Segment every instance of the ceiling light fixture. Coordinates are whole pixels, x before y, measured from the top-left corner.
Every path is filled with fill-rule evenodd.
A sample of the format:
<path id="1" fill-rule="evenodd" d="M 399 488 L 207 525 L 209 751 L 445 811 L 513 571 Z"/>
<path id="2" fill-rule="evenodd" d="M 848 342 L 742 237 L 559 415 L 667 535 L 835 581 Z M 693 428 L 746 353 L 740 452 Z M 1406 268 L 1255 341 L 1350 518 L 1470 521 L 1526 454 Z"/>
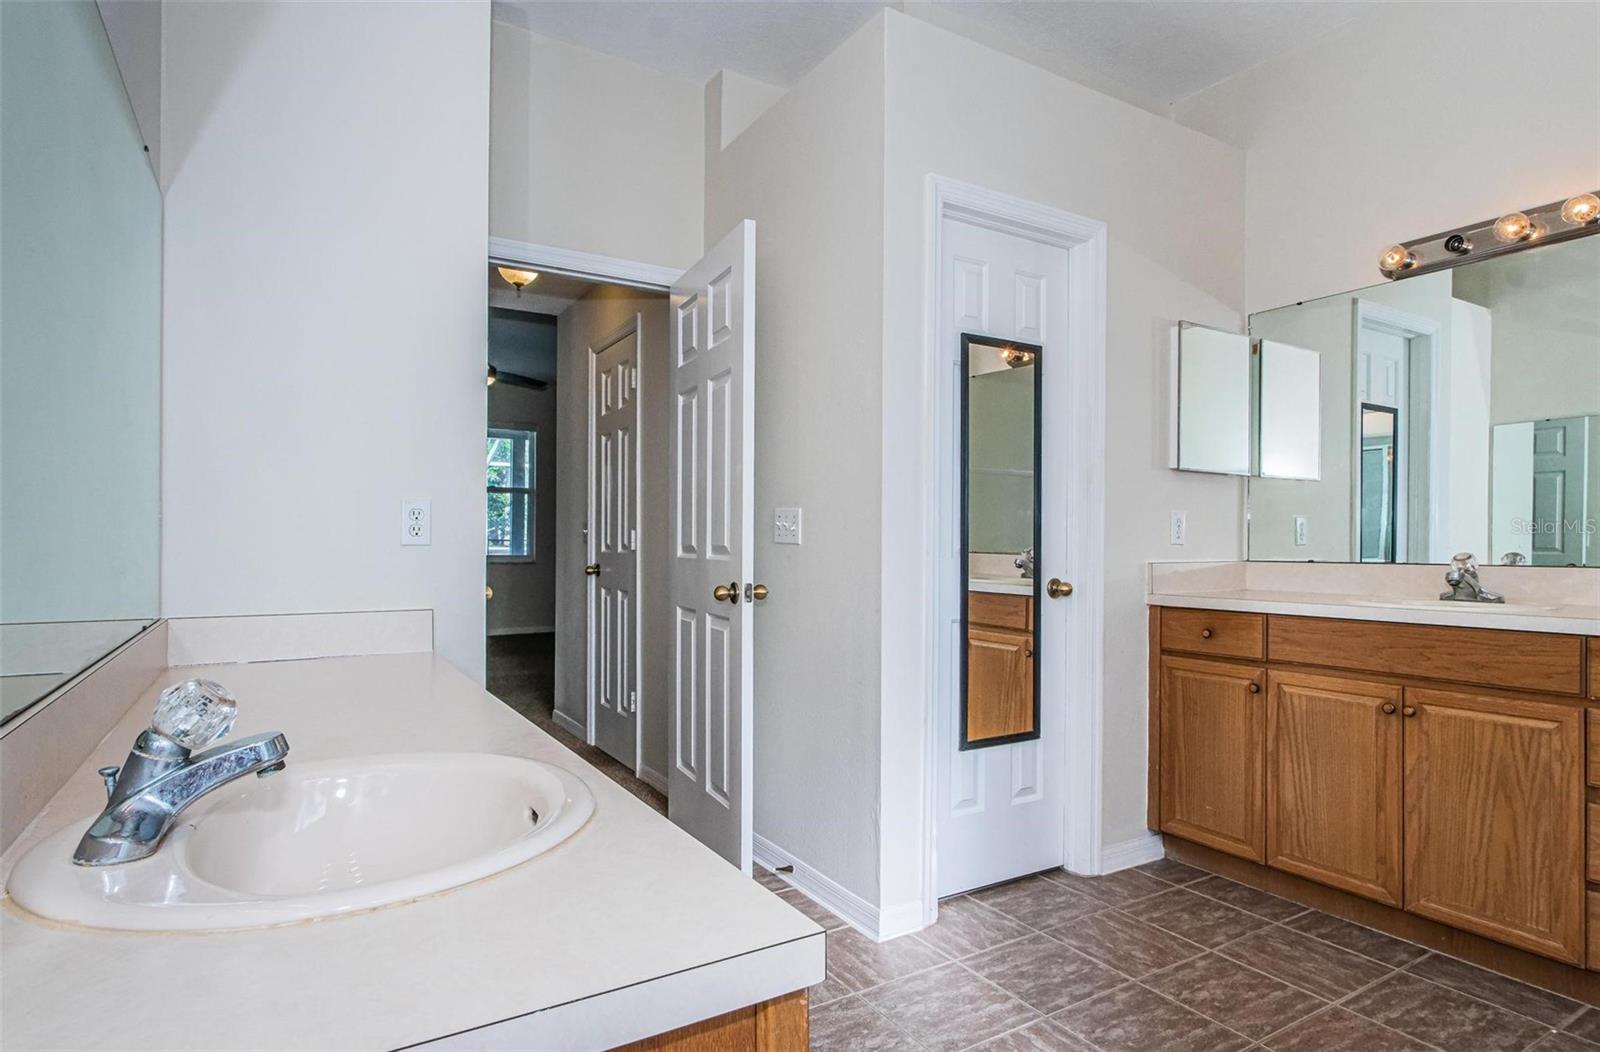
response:
<path id="1" fill-rule="evenodd" d="M 536 272 L 506 267 L 497 267 L 497 272 L 502 279 L 515 288 L 519 297 L 523 288 L 535 281 L 540 275 Z"/>
<path id="2" fill-rule="evenodd" d="M 1401 279 L 1526 249 L 1600 233 L 1600 191 L 1591 191 L 1524 210 L 1508 212 L 1498 217 L 1428 236 L 1401 242 L 1386 249 L 1379 259 L 1379 271 L 1388 279 Z"/>
<path id="3" fill-rule="evenodd" d="M 493 386 L 497 380 L 497 370 L 493 365 L 489 365 L 487 371 L 487 386 Z"/>

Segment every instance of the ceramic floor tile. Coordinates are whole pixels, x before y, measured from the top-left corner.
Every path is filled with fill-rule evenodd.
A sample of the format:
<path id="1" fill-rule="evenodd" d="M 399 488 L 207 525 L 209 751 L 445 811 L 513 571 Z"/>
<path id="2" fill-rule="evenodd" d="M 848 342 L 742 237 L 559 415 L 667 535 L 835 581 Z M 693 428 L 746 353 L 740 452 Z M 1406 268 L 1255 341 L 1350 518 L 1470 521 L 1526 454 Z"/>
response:
<path id="1" fill-rule="evenodd" d="M 1182 885 L 1191 883 L 1202 879 L 1209 875 L 1204 871 L 1187 865 L 1172 859 L 1163 858 L 1154 862 L 1135 867 L 1137 871 L 1173 884 Z"/>
<path id="2" fill-rule="evenodd" d="M 1452 1052 L 1520 1052 L 1549 1030 L 1536 1022 L 1401 971 L 1344 1002 L 1345 1008 L 1424 1042 Z"/>
<path id="3" fill-rule="evenodd" d="M 1583 1040 L 1567 1032 L 1553 1032 L 1529 1047 L 1529 1052 L 1595 1052 L 1599 1046 Z"/>
<path id="4" fill-rule="evenodd" d="M 1414 964 L 1408 969 L 1411 973 L 1558 1028 L 1574 1018 L 1584 1008 L 1580 1003 L 1453 958 L 1435 953 Z"/>
<path id="5" fill-rule="evenodd" d="M 1305 911 L 1306 907 L 1219 876 L 1209 876 L 1189 886 L 1189 890 L 1217 899 L 1235 907 L 1258 915 L 1275 922 L 1282 922 Z"/>
<path id="6" fill-rule="evenodd" d="M 1299 1022 L 1262 1042 L 1261 1047 L 1277 1052 L 1430 1052 L 1427 1046 L 1398 1032 L 1339 1008 L 1331 1008 Z"/>
<path id="7" fill-rule="evenodd" d="M 1137 978 L 1199 955 L 1204 948 L 1116 911 L 1111 910 L 1080 919 L 1048 933 L 1066 944 L 1127 975 Z"/>
<path id="8" fill-rule="evenodd" d="M 1105 909 L 1106 904 L 1092 897 L 1070 889 L 1061 884 L 1042 877 L 1036 876 L 973 893 L 971 897 L 983 905 L 993 908 L 1026 925 L 1041 930 L 1066 923 L 1076 918 Z"/>
<path id="9" fill-rule="evenodd" d="M 1130 983 L 1052 1016 L 1052 1020 L 1106 1052 L 1234 1052 L 1251 1044 L 1248 1039 L 1136 983 Z"/>
<path id="10" fill-rule="evenodd" d="M 858 996 L 852 996 L 812 1010 L 810 1014 L 810 1049 L 814 1052 L 917 1052 L 918 1045 Z"/>
<path id="11" fill-rule="evenodd" d="M 1045 1019 L 985 1042 L 975 1048 L 973 1052 L 1098 1052 L 1093 1047 L 1052 1020 Z"/>
<path id="12" fill-rule="evenodd" d="M 1386 966 L 1283 927 L 1271 926 L 1220 948 L 1218 953 L 1321 997 L 1332 1000 L 1345 996 L 1382 977 L 1391 970 Z"/>
<path id="13" fill-rule="evenodd" d="M 1417 945 L 1315 910 L 1287 921 L 1286 926 L 1392 967 L 1402 967 L 1426 955 L 1429 951 Z"/>
<path id="14" fill-rule="evenodd" d="M 1259 1040 L 1324 1007 L 1324 1001 L 1294 987 L 1215 954 L 1207 954 L 1145 978 L 1144 983 L 1182 1005 L 1249 1037 Z"/>
<path id="15" fill-rule="evenodd" d="M 953 963 L 870 990 L 861 996 L 879 1012 L 930 1052 L 955 1052 L 1043 1018 L 1037 1011 L 957 964 Z"/>
<path id="16" fill-rule="evenodd" d="M 790 888 L 779 892 L 780 898 L 826 930 L 831 930 L 844 927 L 845 921 L 817 902 L 796 889 Z"/>
<path id="17" fill-rule="evenodd" d="M 959 958 L 988 949 L 1031 933 L 1030 928 L 965 896 L 940 902 L 937 923 L 917 933 L 917 937 L 950 957 Z"/>
<path id="18" fill-rule="evenodd" d="M 1123 907 L 1123 912 L 1208 948 L 1214 948 L 1270 924 L 1265 918 L 1233 908 L 1225 903 L 1182 889 L 1174 888 L 1160 895 Z"/>
<path id="19" fill-rule="evenodd" d="M 1043 1013 L 1050 1013 L 1121 985 L 1127 977 L 1046 935 L 1036 934 L 1030 937 L 966 959 L 963 963 L 971 970 Z"/>
<path id="20" fill-rule="evenodd" d="M 822 982 L 810 987 L 808 992 L 809 1004 L 812 1009 L 849 995 L 853 992 L 850 988 L 828 972 Z"/>
<path id="21" fill-rule="evenodd" d="M 758 864 L 753 866 L 753 875 L 757 882 L 775 892 L 781 892 L 791 889 L 789 884 L 781 875 Z"/>
<path id="22" fill-rule="evenodd" d="M 1600 1043 L 1600 1010 L 1590 1006 L 1581 1015 L 1566 1024 L 1566 1030 L 1592 1042 Z"/>
<path id="23" fill-rule="evenodd" d="M 827 971 L 848 989 L 855 991 L 865 990 L 939 965 L 948 959 L 911 935 L 879 944 L 848 927 L 828 932 L 826 945 Z"/>
<path id="24" fill-rule="evenodd" d="M 1152 896 L 1170 889 L 1168 883 L 1134 870 L 1124 870 L 1104 876 L 1091 877 L 1074 874 L 1063 869 L 1043 874 L 1046 878 L 1114 906 L 1123 906 Z"/>

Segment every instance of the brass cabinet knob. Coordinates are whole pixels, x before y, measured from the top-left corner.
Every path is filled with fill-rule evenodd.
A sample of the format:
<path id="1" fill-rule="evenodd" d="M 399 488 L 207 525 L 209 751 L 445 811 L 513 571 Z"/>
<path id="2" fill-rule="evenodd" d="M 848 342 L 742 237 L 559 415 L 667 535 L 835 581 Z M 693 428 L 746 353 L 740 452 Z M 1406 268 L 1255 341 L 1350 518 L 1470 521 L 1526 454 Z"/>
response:
<path id="1" fill-rule="evenodd" d="M 747 584 L 745 587 L 745 597 L 747 601 L 763 601 L 769 596 L 769 590 L 767 586 L 763 584 Z"/>
<path id="2" fill-rule="evenodd" d="M 584 566 L 584 572 L 586 576 L 596 576 L 600 574 L 601 568 L 599 563 L 594 563 Z"/>
<path id="3" fill-rule="evenodd" d="M 1386 703 L 1381 706 L 1381 711 L 1386 715 L 1393 715 L 1396 711 L 1396 707 L 1394 703 Z"/>
<path id="4" fill-rule="evenodd" d="M 1046 592 L 1050 598 L 1063 598 L 1069 596 L 1073 593 L 1073 585 L 1069 582 L 1065 582 L 1057 578 L 1051 578 L 1046 585 Z"/>
<path id="5" fill-rule="evenodd" d="M 736 581 L 726 585 L 717 585 L 713 590 L 713 596 L 716 602 L 728 602 L 736 605 L 739 600 L 739 587 Z"/>
<path id="6" fill-rule="evenodd" d="M 1203 628 L 1200 634 L 1203 639 L 1210 639 L 1213 635 L 1212 629 L 1208 628 Z"/>
<path id="7" fill-rule="evenodd" d="M 1413 706 L 1408 705 L 1403 707 L 1402 712 L 1403 715 L 1408 718 L 1415 717 L 1419 711 Z"/>
<path id="8" fill-rule="evenodd" d="M 1261 691 L 1261 687 L 1259 683 L 1252 681 L 1248 687 L 1249 693 L 1256 694 Z"/>

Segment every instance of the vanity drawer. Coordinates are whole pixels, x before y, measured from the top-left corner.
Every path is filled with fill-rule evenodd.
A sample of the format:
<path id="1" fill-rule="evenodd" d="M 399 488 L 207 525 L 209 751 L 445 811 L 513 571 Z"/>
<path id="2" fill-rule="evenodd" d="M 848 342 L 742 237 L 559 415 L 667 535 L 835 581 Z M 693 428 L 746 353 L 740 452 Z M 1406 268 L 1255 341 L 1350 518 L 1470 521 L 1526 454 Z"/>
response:
<path id="1" fill-rule="evenodd" d="M 1577 636 L 1491 629 L 1465 628 L 1368 621 L 1356 621 L 1272 615 L 1268 625 L 1268 649 L 1273 661 L 1465 683 L 1474 686 L 1571 695 L 1582 695 L 1583 638 Z"/>
<path id="2" fill-rule="evenodd" d="M 968 591 L 968 624 L 982 625 L 1026 631 L 1031 629 L 1031 598 L 1023 595 Z"/>
<path id="3" fill-rule="evenodd" d="M 1177 608 L 1162 608 L 1160 637 L 1163 650 L 1260 660 L 1265 657 L 1265 616 L 1260 614 Z"/>

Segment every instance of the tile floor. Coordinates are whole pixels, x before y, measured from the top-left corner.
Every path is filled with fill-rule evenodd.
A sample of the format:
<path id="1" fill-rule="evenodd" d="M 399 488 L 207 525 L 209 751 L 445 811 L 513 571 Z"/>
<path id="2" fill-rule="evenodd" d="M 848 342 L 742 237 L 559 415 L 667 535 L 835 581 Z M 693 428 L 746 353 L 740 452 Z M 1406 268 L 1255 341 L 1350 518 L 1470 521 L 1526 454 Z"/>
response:
<path id="1" fill-rule="evenodd" d="M 828 930 L 828 978 L 811 990 L 811 1047 L 818 1052 L 1232 1052 L 1243 1049 L 1306 1052 L 1600 1052 L 1600 1010 L 1172 861 L 1166 860 L 1101 878 L 1083 878 L 1058 870 L 945 901 L 935 927 L 879 945 L 774 874 L 758 868 L 757 879 Z M 489 641 L 488 690 L 663 814 L 666 801 L 621 764 L 571 736 L 552 721 L 553 655 L 552 636 L 493 637 Z"/>
<path id="2" fill-rule="evenodd" d="M 758 871 L 759 879 L 828 929 L 828 979 L 811 990 L 812 1049 L 822 1052 L 958 1052 L 1232 1052 L 1249 1049 L 1283 1052 L 1600 1052 L 1600 1010 L 1169 860 L 1100 878 L 1081 878 L 1060 870 L 947 900 L 934 927 L 881 945 L 862 936 L 772 872 Z"/>

